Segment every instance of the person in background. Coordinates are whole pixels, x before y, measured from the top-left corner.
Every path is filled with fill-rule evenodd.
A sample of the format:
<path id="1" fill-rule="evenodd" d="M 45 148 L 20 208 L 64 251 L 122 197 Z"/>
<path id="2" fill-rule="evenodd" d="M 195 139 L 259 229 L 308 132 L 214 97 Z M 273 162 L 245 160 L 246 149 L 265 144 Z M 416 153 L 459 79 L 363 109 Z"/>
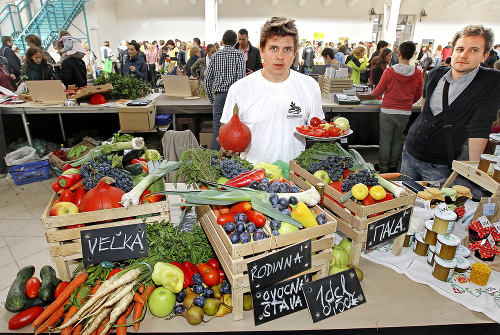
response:
<path id="1" fill-rule="evenodd" d="M 59 34 L 60 40 L 63 44 L 63 48 L 58 51 L 61 55 L 65 54 L 69 57 L 73 57 L 78 59 L 82 59 L 85 55 L 85 51 L 82 44 L 80 40 L 70 35 L 68 31 L 62 30 Z"/>
<path id="2" fill-rule="evenodd" d="M 159 62 L 158 62 L 160 67 L 164 67 L 163 66 L 168 59 L 168 47 L 165 45 L 164 45 L 161 50 L 162 51 L 159 58 Z"/>
<path id="3" fill-rule="evenodd" d="M 177 66 L 178 74 L 185 74 L 185 70 L 187 61 L 187 50 L 186 52 L 187 47 L 187 43 L 185 42 L 181 42 L 179 48 L 179 52 L 177 56 Z"/>
<path id="4" fill-rule="evenodd" d="M 392 59 L 392 51 L 388 48 L 384 48 L 377 56 L 372 59 L 372 67 L 370 75 L 370 82 L 374 85 L 374 89 L 378 85 L 383 74 L 386 69 L 389 65 Z"/>
<path id="5" fill-rule="evenodd" d="M 315 52 L 310 42 L 307 42 L 307 46 L 305 47 L 302 55 L 303 63 L 303 70 L 304 74 L 312 74 L 314 65 L 314 62 Z"/>
<path id="6" fill-rule="evenodd" d="M 189 58 L 186 64 L 186 75 L 189 77 L 193 76 L 192 75 L 191 67 L 192 67 L 199 58 L 202 58 L 201 53 L 201 48 L 197 46 L 194 46 L 190 49 Z"/>
<path id="7" fill-rule="evenodd" d="M 500 59 L 500 44 L 496 44 L 493 48 L 493 49 L 496 53 L 499 59 Z"/>
<path id="8" fill-rule="evenodd" d="M 220 44 L 216 42 L 215 41 L 214 45 L 216 48 L 216 52 L 220 50 Z"/>
<path id="9" fill-rule="evenodd" d="M 430 180 L 437 181 L 448 177 L 451 173 L 450 165 L 452 160 L 457 158 L 460 154 L 468 152 L 468 158 L 460 160 L 478 161 L 485 148 L 500 106 L 500 72 L 479 66 L 488 56 L 493 44 L 494 37 L 493 30 L 485 28 L 481 25 L 470 25 L 455 34 L 452 44 L 453 48 L 451 67 L 438 67 L 431 71 L 427 76 L 423 92 L 423 104 L 422 111 L 410 128 L 403 148 L 401 173 L 415 180 Z M 445 124 L 443 114 L 449 114 L 450 125 Z M 464 150 L 464 145 L 468 138 L 468 150 Z M 447 111 L 443 112 L 443 105 Z"/>
<path id="10" fill-rule="evenodd" d="M 500 60 L 497 60 L 494 65 L 494 69 L 496 70 L 500 70 Z"/>
<path id="11" fill-rule="evenodd" d="M 179 51 L 179 50 L 176 46 L 173 40 L 169 40 L 167 41 L 167 45 L 169 48 L 169 63 L 168 74 L 175 75 L 177 74 L 177 58 Z"/>
<path id="12" fill-rule="evenodd" d="M 329 48 L 324 48 L 321 54 L 321 55 L 324 59 L 327 68 L 332 67 L 336 69 L 336 70 L 340 70 L 342 68 L 347 68 L 348 70 L 348 78 L 351 78 L 353 71 L 353 69 L 347 65 L 342 62 L 340 62 L 334 58 L 334 53 L 333 49 Z"/>
<path id="13" fill-rule="evenodd" d="M 40 38 L 36 35 L 32 34 L 25 36 L 25 40 L 27 44 L 28 48 L 35 47 L 41 48 L 43 51 L 43 55 L 47 58 L 47 62 L 53 66 L 56 62 L 53 58 L 47 51 L 42 48 L 41 47 L 42 42 Z"/>
<path id="14" fill-rule="evenodd" d="M 55 67 L 55 64 L 60 63 L 61 59 L 61 55 L 58 52 L 59 49 L 57 47 L 57 41 L 53 41 L 52 46 L 53 50 L 49 53 L 52 58 L 53 59 L 55 63 L 53 64 Z"/>
<path id="15" fill-rule="evenodd" d="M 117 58 L 120 64 L 123 64 L 124 57 L 128 55 L 128 41 L 124 40 L 123 39 L 120 45 L 117 49 L 117 53 L 118 57 Z"/>
<path id="16" fill-rule="evenodd" d="M 358 46 L 353 50 L 352 54 L 348 56 L 345 63 L 353 69 L 353 73 L 351 77 L 353 84 L 360 84 L 360 76 L 361 72 L 367 67 L 368 63 L 367 59 L 363 57 L 365 55 L 365 51 L 364 47 Z"/>
<path id="17" fill-rule="evenodd" d="M 389 66 L 394 66 L 392 65 L 398 64 L 399 52 L 399 46 L 394 46 L 392 54 L 392 58 L 390 63 Z"/>
<path id="18" fill-rule="evenodd" d="M 12 70 L 12 73 L 15 77 L 15 81 L 19 81 L 21 74 L 21 62 L 12 49 L 13 45 L 12 37 L 10 36 L 2 36 L 2 46 L 0 50 L 0 56 L 2 56 L 6 57 Z"/>
<path id="19" fill-rule="evenodd" d="M 433 57 L 441 57 L 442 55 L 442 51 L 443 49 L 441 45 L 438 45 L 435 52 L 433 53 Z"/>
<path id="20" fill-rule="evenodd" d="M 353 48 L 352 50 L 349 46 L 348 40 L 344 40 L 344 44 L 346 47 L 346 52 L 347 54 L 351 54 L 353 50 Z"/>
<path id="21" fill-rule="evenodd" d="M 346 49 L 345 45 L 341 45 L 338 49 L 338 51 L 335 55 L 334 57 L 337 61 L 345 64 L 346 60 Z"/>
<path id="22" fill-rule="evenodd" d="M 485 67 L 491 68 L 495 68 L 494 67 L 495 62 L 499 59 L 495 51 L 492 48 L 492 51 L 491 49 L 487 58 L 481 65 Z"/>
<path id="23" fill-rule="evenodd" d="M 220 146 L 217 139 L 221 125 L 220 120 L 230 86 L 240 79 L 246 76 L 246 66 L 244 53 L 234 48 L 237 41 L 237 34 L 232 30 L 227 30 L 224 34 L 222 39 L 224 46 L 222 50 L 213 54 L 207 67 L 205 73 L 205 85 L 208 99 L 213 103 L 213 137 L 211 145 L 211 150 L 218 150 Z"/>
<path id="24" fill-rule="evenodd" d="M 500 109 L 497 113 L 497 118 L 495 122 L 493 124 L 492 133 L 500 133 Z"/>
<path id="25" fill-rule="evenodd" d="M 147 82 L 151 84 L 152 88 L 156 88 L 156 65 L 158 60 L 157 57 L 157 53 L 154 49 L 154 47 L 152 44 L 148 43 L 146 47 L 146 51 L 145 52 L 147 68 L 148 69 L 147 74 Z"/>
<path id="26" fill-rule="evenodd" d="M 248 31 L 245 29 L 240 29 L 238 33 L 238 42 L 235 46 L 235 49 L 242 51 L 245 55 L 246 63 L 246 76 L 254 72 L 263 68 L 262 60 L 261 58 L 259 49 L 251 45 L 248 39 Z"/>
<path id="27" fill-rule="evenodd" d="M 430 67 L 433 63 L 432 43 L 429 43 L 424 49 L 422 57 L 420 59 L 420 64 L 422 68 L 423 69 L 424 69 L 429 65 Z"/>
<path id="28" fill-rule="evenodd" d="M 449 57 L 451 57 L 452 53 L 452 47 L 450 42 L 447 46 L 445 46 L 441 52 L 442 61 L 448 58 Z"/>
<path id="29" fill-rule="evenodd" d="M 128 75 L 133 75 L 145 82 L 147 81 L 147 73 L 148 71 L 147 66 L 143 58 L 139 56 L 140 47 L 138 43 L 134 41 L 130 41 L 128 48 L 128 56 L 124 58 L 124 62 L 121 67 L 121 76 Z"/>
<path id="30" fill-rule="evenodd" d="M 384 41 L 385 40 L 380 40 L 376 45 L 376 51 L 373 52 L 370 56 L 370 61 L 369 63 L 371 64 L 372 59 L 377 56 L 381 51 L 382 49 L 387 47 L 389 45 L 388 42 Z"/>
<path id="31" fill-rule="evenodd" d="M 106 58 L 111 60 L 114 56 L 114 54 L 111 48 L 110 49 L 110 45 L 109 41 L 104 41 L 103 46 L 100 47 L 101 61 L 103 64 Z M 123 44 L 123 41 L 122 42 Z"/>
<path id="32" fill-rule="evenodd" d="M 57 63 L 54 67 L 56 74 L 66 87 L 70 85 L 74 85 L 77 87 L 82 87 L 87 86 L 87 72 L 85 64 L 83 60 L 79 58 L 75 57 L 71 57 L 64 54 L 67 57 L 61 57 L 60 63 Z M 56 49 L 58 50 L 59 54 L 64 47 L 63 42 L 59 41 L 56 44 Z"/>
<path id="33" fill-rule="evenodd" d="M 205 72 L 206 68 L 210 62 L 212 56 L 215 52 L 215 48 L 214 44 L 208 44 L 210 45 L 206 46 L 206 50 L 205 57 L 202 57 L 196 60 L 196 61 L 191 67 L 191 75 L 199 78 L 199 80 L 203 82 L 205 78 Z"/>
<path id="34" fill-rule="evenodd" d="M 194 39 L 193 37 L 193 46 L 196 46 L 200 48 L 201 57 L 203 58 L 205 54 L 204 50 L 201 45 L 201 40 L 199 38 L 195 37 Z"/>
<path id="35" fill-rule="evenodd" d="M 49 64 L 46 59 L 42 49 L 37 47 L 32 47 L 27 50 L 24 60 L 24 63 L 21 68 L 22 76 L 21 75 L 22 80 L 55 80 L 59 79 L 55 73 L 53 67 Z"/>
<path id="36" fill-rule="evenodd" d="M 87 44 L 83 44 L 83 47 L 86 52 L 85 57 L 84 55 L 83 60 L 86 66 L 88 75 L 89 74 L 91 74 L 94 79 L 96 78 L 97 62 L 97 57 L 94 52 L 89 49 L 89 45 Z"/>

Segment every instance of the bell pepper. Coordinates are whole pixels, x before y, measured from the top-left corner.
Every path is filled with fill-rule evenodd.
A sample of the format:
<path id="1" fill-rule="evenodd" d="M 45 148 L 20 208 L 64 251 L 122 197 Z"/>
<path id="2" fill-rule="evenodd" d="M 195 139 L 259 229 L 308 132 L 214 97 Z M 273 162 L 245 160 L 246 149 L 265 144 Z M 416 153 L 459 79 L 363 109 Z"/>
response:
<path id="1" fill-rule="evenodd" d="M 281 180 L 282 178 L 282 173 L 281 168 L 277 166 L 269 163 L 261 162 L 254 166 L 254 169 L 258 169 L 262 168 L 265 170 L 267 178 L 270 179 L 274 179 Z"/>
<path id="2" fill-rule="evenodd" d="M 176 262 L 171 262 L 171 264 L 177 267 L 182 270 L 184 275 L 184 279 L 183 288 L 190 286 L 190 283 L 189 274 L 186 269 L 184 269 L 180 263 Z"/>
<path id="3" fill-rule="evenodd" d="M 307 206 L 302 202 L 298 202 L 297 206 L 296 207 L 291 213 L 291 217 L 296 220 L 300 222 L 303 226 L 305 228 L 310 228 L 319 225 L 317 221 Z"/>
<path id="4" fill-rule="evenodd" d="M 152 203 L 157 202 L 162 200 L 164 196 L 163 194 L 157 194 L 149 196 L 152 192 L 148 189 L 146 189 L 141 196 L 139 202 L 139 204 L 146 203 Z"/>
<path id="5" fill-rule="evenodd" d="M 196 266 L 192 263 L 188 262 L 183 262 L 182 265 L 183 268 L 187 270 L 189 277 L 190 282 L 190 286 L 192 286 L 194 283 L 192 279 L 193 275 L 197 273 L 199 273 Z"/>
<path id="6" fill-rule="evenodd" d="M 79 206 L 83 197 L 86 193 L 85 188 L 83 187 L 79 187 L 79 188 L 75 190 L 73 201 L 74 204 L 78 206 Z"/>
<path id="7" fill-rule="evenodd" d="M 77 168 L 73 168 L 73 167 L 69 169 L 63 171 L 62 175 L 68 175 L 72 174 L 79 173 L 79 170 Z"/>
<path id="8" fill-rule="evenodd" d="M 240 174 L 237 176 L 229 180 L 225 185 L 236 187 L 243 187 L 247 186 L 253 181 L 258 181 L 260 182 L 265 176 L 266 178 L 266 173 L 264 169 L 255 169 Z"/>
<path id="9" fill-rule="evenodd" d="M 174 293 L 178 293 L 182 291 L 184 282 L 184 274 L 182 270 L 176 266 L 169 263 L 157 262 L 154 267 L 152 275 L 152 279 L 155 284 L 163 286 L 170 291 Z"/>
<path id="10" fill-rule="evenodd" d="M 76 173 L 67 175 L 62 175 L 58 178 L 58 182 L 60 186 L 64 189 L 68 189 L 79 181 L 80 181 L 82 177 L 80 173 Z"/>
<path id="11" fill-rule="evenodd" d="M 70 163 L 65 163 L 63 166 L 62 171 L 67 171 L 69 169 L 73 168 Z"/>
<path id="12" fill-rule="evenodd" d="M 58 181 L 56 181 L 52 184 L 52 188 L 56 193 L 61 190 L 62 190 L 62 188 L 59 184 Z"/>

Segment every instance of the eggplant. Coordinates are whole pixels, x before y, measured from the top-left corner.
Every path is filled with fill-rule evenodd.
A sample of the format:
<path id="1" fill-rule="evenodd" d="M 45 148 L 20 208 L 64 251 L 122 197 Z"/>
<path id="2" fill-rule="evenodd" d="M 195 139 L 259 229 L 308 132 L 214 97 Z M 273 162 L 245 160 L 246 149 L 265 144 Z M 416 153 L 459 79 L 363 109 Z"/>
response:
<path id="1" fill-rule="evenodd" d="M 125 167 L 130 164 L 131 160 L 139 158 L 141 155 L 141 149 L 132 149 L 128 151 L 123 155 L 122 166 Z"/>

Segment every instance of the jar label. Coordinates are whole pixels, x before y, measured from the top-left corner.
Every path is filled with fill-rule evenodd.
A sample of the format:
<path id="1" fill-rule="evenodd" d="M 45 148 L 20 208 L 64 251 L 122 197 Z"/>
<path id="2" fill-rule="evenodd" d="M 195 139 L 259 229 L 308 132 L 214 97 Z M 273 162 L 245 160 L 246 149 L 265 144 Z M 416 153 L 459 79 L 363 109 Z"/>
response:
<path id="1" fill-rule="evenodd" d="M 485 214 L 477 219 L 484 229 L 485 228 L 489 228 L 491 225 L 491 224 L 488 218 L 486 218 Z M 487 205 L 490 205 L 488 204 L 484 204 L 483 207 L 483 211 L 485 210 Z"/>
<path id="2" fill-rule="evenodd" d="M 495 148 L 493 155 L 496 156 L 500 156 L 500 145 L 496 145 Z"/>
<path id="3" fill-rule="evenodd" d="M 495 203 L 489 202 L 490 203 L 485 203 L 483 206 L 483 215 L 486 216 L 490 216 L 494 215 L 495 211 Z M 491 201 L 491 198 L 489 198 L 489 201 Z"/>
<path id="4" fill-rule="evenodd" d="M 432 261 L 432 257 L 434 256 L 434 253 L 429 250 L 427 257 L 427 261 L 430 265 Z"/>
<path id="5" fill-rule="evenodd" d="M 442 244 L 438 241 L 437 240 L 436 245 L 435 254 L 438 255 L 440 254 Z"/>
<path id="6" fill-rule="evenodd" d="M 448 283 L 451 279 L 453 274 L 453 272 L 450 268 L 449 270 L 447 278 Z"/>

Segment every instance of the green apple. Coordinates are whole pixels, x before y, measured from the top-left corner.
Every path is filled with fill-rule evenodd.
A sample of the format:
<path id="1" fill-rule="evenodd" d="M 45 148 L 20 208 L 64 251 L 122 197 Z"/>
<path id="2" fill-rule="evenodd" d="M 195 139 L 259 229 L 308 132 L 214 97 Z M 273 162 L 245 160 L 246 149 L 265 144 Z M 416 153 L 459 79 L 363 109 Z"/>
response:
<path id="1" fill-rule="evenodd" d="M 340 247 L 344 248 L 349 255 L 351 250 L 352 240 L 349 238 L 343 238 L 339 244 Z"/>
<path id="2" fill-rule="evenodd" d="M 318 170 L 312 175 L 314 176 L 321 180 L 321 181 L 327 185 L 330 183 L 330 178 L 327 171 L 322 170 Z"/>
<path id="3" fill-rule="evenodd" d="M 281 226 L 279 230 L 278 228 L 278 231 L 280 234 L 281 235 L 294 232 L 299 230 L 300 228 L 296 226 L 285 222 L 281 222 Z"/>
<path id="4" fill-rule="evenodd" d="M 334 257 L 336 261 L 336 265 L 340 267 L 347 266 L 349 258 L 349 255 L 345 249 L 338 245 L 333 247 L 333 257 Z"/>
<path id="5" fill-rule="evenodd" d="M 217 183 L 220 184 L 225 184 L 228 180 L 229 182 L 229 179 L 224 177 L 221 177 L 217 179 Z"/>
<path id="6" fill-rule="evenodd" d="M 154 289 L 149 298 L 148 304 L 150 311 L 154 316 L 159 317 L 165 317 L 171 314 L 176 304 L 176 295 L 164 287 L 161 286 Z"/>
<path id="7" fill-rule="evenodd" d="M 346 266 L 340 266 L 336 264 L 337 265 L 330 266 L 329 269 L 329 275 L 331 275 L 350 269 Z"/>

